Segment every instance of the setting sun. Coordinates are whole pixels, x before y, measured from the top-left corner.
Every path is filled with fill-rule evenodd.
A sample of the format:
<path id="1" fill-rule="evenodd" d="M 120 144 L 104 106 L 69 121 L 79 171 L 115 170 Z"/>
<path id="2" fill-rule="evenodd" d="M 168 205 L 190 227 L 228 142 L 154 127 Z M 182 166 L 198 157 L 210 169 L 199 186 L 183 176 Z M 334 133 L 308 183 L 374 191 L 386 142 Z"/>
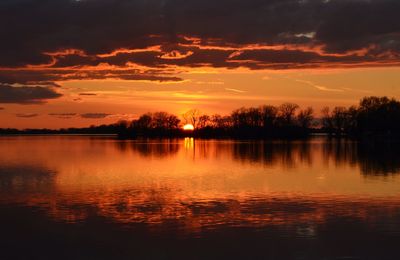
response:
<path id="1" fill-rule="evenodd" d="M 191 124 L 187 124 L 183 126 L 183 129 L 187 131 L 193 131 L 194 130 L 194 126 Z"/>

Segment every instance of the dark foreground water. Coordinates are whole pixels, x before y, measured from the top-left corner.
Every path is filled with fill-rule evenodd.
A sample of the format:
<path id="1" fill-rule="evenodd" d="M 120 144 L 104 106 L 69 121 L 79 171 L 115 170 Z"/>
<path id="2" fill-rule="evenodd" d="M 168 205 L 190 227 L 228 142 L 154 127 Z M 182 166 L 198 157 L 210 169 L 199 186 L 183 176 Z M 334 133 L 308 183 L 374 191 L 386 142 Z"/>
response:
<path id="1" fill-rule="evenodd" d="M 282 142 L 207 141 L 188 139 L 165 141 L 119 141 L 103 137 L 1 137 L 0 145 L 0 259 L 227 259 L 231 258 L 254 259 L 400 259 L 400 149 L 397 144 L 369 145 L 348 141 L 328 140 L 319 136 L 308 141 Z"/>

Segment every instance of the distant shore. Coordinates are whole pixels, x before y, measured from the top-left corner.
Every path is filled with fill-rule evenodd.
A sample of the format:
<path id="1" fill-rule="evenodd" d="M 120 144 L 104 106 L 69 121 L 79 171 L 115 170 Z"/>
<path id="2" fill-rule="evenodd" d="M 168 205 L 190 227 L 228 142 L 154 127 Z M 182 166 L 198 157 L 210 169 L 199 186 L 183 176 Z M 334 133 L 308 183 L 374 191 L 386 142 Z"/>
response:
<path id="1" fill-rule="evenodd" d="M 196 109 L 189 110 L 181 116 L 182 120 L 176 115 L 165 112 L 146 113 L 131 121 L 122 120 L 114 124 L 94 126 L 84 128 L 50 129 L 26 129 L 22 130 L 9 128 L 0 130 L 0 135 L 112 135 L 122 139 L 163 138 L 176 138 L 191 137 L 207 139 L 253 139 L 257 140 L 268 139 L 303 139 L 315 134 L 325 134 L 331 137 L 349 137 L 363 140 L 400 140 L 400 102 L 393 98 L 372 96 L 361 99 L 358 106 L 330 108 L 326 107 L 322 109 L 320 118 L 316 118 L 312 106 L 302 109 L 295 103 L 284 103 L 279 106 L 264 105 L 258 107 L 240 108 L 232 111 L 230 115 L 223 116 L 216 114 L 210 116 L 202 113 Z"/>

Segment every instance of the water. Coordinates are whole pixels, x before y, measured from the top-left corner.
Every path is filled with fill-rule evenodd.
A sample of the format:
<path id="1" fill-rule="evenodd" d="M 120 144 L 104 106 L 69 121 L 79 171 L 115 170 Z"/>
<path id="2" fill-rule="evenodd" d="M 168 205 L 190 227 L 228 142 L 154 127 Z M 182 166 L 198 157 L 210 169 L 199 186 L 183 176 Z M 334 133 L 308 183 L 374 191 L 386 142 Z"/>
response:
<path id="1" fill-rule="evenodd" d="M 400 225 L 400 151 L 397 144 L 362 144 L 347 140 L 329 140 L 322 136 L 306 141 L 278 141 L 272 142 L 250 141 L 208 141 L 191 139 L 139 141 L 121 141 L 108 137 L 55 136 L 51 137 L 0 137 L 0 259 L 219 259 L 223 258 L 266 259 L 399 259 Z"/>

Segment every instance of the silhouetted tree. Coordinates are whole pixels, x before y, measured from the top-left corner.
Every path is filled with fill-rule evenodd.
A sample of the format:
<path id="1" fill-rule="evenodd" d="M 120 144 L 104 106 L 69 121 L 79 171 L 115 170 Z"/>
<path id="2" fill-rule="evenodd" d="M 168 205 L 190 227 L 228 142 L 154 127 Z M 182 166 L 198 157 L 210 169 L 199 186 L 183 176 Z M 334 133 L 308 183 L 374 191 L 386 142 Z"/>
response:
<path id="1" fill-rule="evenodd" d="M 169 115 L 168 115 L 166 119 L 167 123 L 168 130 L 169 129 L 175 129 L 179 128 L 179 124 L 181 120 L 176 116 L 171 114 Z"/>
<path id="2" fill-rule="evenodd" d="M 278 112 L 278 110 L 276 107 L 272 106 L 264 105 L 265 106 L 261 106 L 260 109 L 262 120 L 262 124 L 264 128 L 268 128 L 271 129 L 275 126 Z"/>
<path id="3" fill-rule="evenodd" d="M 157 112 L 152 115 L 152 125 L 154 128 L 163 129 L 167 129 L 169 128 L 167 118 L 168 120 L 168 113 L 164 112 Z"/>
<path id="4" fill-rule="evenodd" d="M 291 103 L 285 103 L 279 106 L 279 116 L 283 125 L 288 126 L 293 125 L 293 123 L 296 111 L 299 107 L 297 104 Z"/>
<path id="5" fill-rule="evenodd" d="M 203 128 L 207 127 L 210 122 L 210 117 L 207 115 L 202 115 L 200 116 L 199 117 L 198 124 L 198 128 Z"/>
<path id="6" fill-rule="evenodd" d="M 360 132 L 369 133 L 398 133 L 400 129 L 400 102 L 394 99 L 390 99 L 386 97 L 364 97 L 360 102 L 358 120 L 358 126 Z"/>
<path id="7" fill-rule="evenodd" d="M 352 106 L 347 109 L 346 119 L 344 127 L 344 131 L 347 133 L 354 134 L 356 134 L 358 130 L 357 131 L 358 124 L 357 117 L 358 119 L 359 112 L 356 106 Z"/>
<path id="8" fill-rule="evenodd" d="M 223 128 L 222 116 L 218 114 L 213 114 L 215 115 L 212 115 L 210 119 L 211 121 L 211 126 L 214 128 Z"/>
<path id="9" fill-rule="evenodd" d="M 278 107 L 267 105 L 257 107 L 241 108 L 234 110 L 228 117 L 217 114 L 210 116 L 201 113 L 195 108 L 182 115 L 186 123 L 192 124 L 195 128 L 192 136 L 217 137 L 260 138 L 273 137 L 299 137 L 306 136 L 315 129 L 310 129 L 314 121 L 313 109 L 309 107 L 301 110 L 296 115 L 299 105 L 292 103 L 285 103 Z M 371 135 L 382 136 L 395 136 L 400 137 L 400 102 L 393 98 L 372 96 L 363 98 L 358 106 L 344 107 L 336 107 L 332 110 L 325 106 L 321 112 L 321 131 L 331 134 L 359 136 Z M 181 129 L 180 120 L 177 116 L 164 112 L 145 113 L 138 118 L 130 122 L 122 121 L 109 125 L 92 126 L 87 128 L 72 128 L 56 130 L 46 129 L 27 129 L 23 130 L 11 129 L 0 129 L 0 134 L 50 134 L 61 133 L 84 134 L 117 134 L 122 138 L 169 136 L 186 136 L 187 134 Z"/>
<path id="10" fill-rule="evenodd" d="M 147 129 L 151 128 L 152 124 L 152 115 L 151 113 L 147 113 L 140 116 L 139 119 L 134 122 L 134 127 L 140 129 Z"/>
<path id="11" fill-rule="evenodd" d="M 333 127 L 337 135 L 338 133 L 339 135 L 343 133 L 345 128 L 347 117 L 347 109 L 344 107 L 335 107 L 332 112 L 332 117 Z"/>
<path id="12" fill-rule="evenodd" d="M 315 117 L 313 115 L 314 111 L 312 107 L 308 107 L 305 109 L 300 111 L 297 117 L 297 119 L 299 123 L 300 127 L 306 129 L 310 127 L 314 118 Z"/>
<path id="13" fill-rule="evenodd" d="M 247 109 L 243 107 L 238 109 L 237 109 L 232 112 L 231 115 L 232 122 L 234 127 L 239 128 L 243 128 L 248 126 L 247 111 Z"/>
<path id="14" fill-rule="evenodd" d="M 214 114 L 213 116 L 212 114 L 210 121 L 211 119 L 211 126 L 214 128 L 224 129 L 229 128 L 233 126 L 232 123 L 232 118 L 229 116 L 222 116 L 218 114 Z"/>
<path id="15" fill-rule="evenodd" d="M 197 109 L 192 109 L 186 112 L 182 115 L 187 125 L 188 124 L 192 124 L 194 128 L 197 128 L 197 125 L 199 121 L 199 119 L 201 115 L 200 111 Z"/>
<path id="16" fill-rule="evenodd" d="M 323 109 L 322 107 L 321 114 L 322 114 L 321 121 L 323 129 L 329 133 L 330 134 L 332 133 L 333 129 L 333 120 L 330 112 L 330 108 L 328 107 L 324 107 Z"/>
<path id="17" fill-rule="evenodd" d="M 250 127 L 261 127 L 262 125 L 262 115 L 259 108 L 254 108 L 252 107 L 248 109 L 247 112 L 248 123 Z"/>

